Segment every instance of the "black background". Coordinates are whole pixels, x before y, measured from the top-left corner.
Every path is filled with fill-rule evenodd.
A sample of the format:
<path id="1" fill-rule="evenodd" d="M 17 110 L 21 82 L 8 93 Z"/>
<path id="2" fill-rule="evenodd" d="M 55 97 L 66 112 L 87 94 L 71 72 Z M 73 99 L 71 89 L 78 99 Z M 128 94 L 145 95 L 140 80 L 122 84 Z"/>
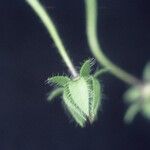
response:
<path id="1" fill-rule="evenodd" d="M 99 120 L 92 125 L 82 129 L 70 121 L 64 111 L 59 98 L 50 105 L 46 100 L 46 93 L 53 88 L 44 84 L 48 76 L 58 74 L 68 74 L 68 71 L 49 36 L 47 32 L 38 18 L 24 0 L 0 0 L 0 150 L 58 150 L 62 149 L 67 150 L 140 150 L 149 149 L 150 145 L 150 122 L 139 115 L 132 124 L 128 126 L 123 123 L 123 117 L 127 107 L 123 102 L 122 96 L 128 86 L 121 81 L 109 75 L 105 75 L 101 79 L 103 86 L 104 95 L 102 109 L 99 115 Z M 144 66 L 150 59 L 150 4 L 149 0 L 99 0 L 99 38 L 104 51 L 109 58 L 126 70 L 140 78 L 142 77 L 142 71 Z M 87 44 L 85 33 L 84 0 L 41 0 L 51 15 L 59 31 L 77 69 L 86 58 L 92 57 Z"/>

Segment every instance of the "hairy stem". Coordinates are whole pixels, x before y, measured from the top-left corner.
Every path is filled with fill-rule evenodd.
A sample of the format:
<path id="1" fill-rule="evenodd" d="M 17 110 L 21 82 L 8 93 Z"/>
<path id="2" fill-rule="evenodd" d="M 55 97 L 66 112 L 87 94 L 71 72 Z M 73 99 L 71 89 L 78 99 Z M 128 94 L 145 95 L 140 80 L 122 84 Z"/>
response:
<path id="1" fill-rule="evenodd" d="M 97 10 L 98 4 L 97 5 L 97 0 L 85 0 L 86 16 L 86 28 L 88 43 L 90 47 L 90 49 L 93 54 L 100 64 L 107 68 L 113 75 L 125 82 L 132 85 L 138 84 L 141 82 L 138 79 L 125 71 L 117 66 L 109 60 L 110 59 L 106 57 L 102 50 L 100 45 L 98 41 L 97 28 L 97 14 L 98 14 Z"/>
<path id="2" fill-rule="evenodd" d="M 70 59 L 68 54 L 67 53 L 66 49 L 63 44 L 61 39 L 53 22 L 51 18 L 46 11 L 42 5 L 39 1 L 40 0 L 26 0 L 26 1 L 31 7 L 39 17 L 48 31 L 50 35 L 58 49 L 58 51 L 66 64 L 69 69 L 69 70 L 73 76 L 74 77 L 76 77 L 78 75 L 76 70 L 75 69 L 74 65 L 72 64 L 71 59 Z"/>

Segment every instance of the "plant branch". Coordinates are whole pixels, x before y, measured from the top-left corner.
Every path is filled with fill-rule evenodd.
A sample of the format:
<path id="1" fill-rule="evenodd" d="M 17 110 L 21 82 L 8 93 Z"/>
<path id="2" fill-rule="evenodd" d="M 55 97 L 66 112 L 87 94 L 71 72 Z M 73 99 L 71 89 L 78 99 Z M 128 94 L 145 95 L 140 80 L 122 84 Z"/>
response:
<path id="1" fill-rule="evenodd" d="M 138 79 L 125 71 L 110 61 L 109 58 L 106 57 L 102 50 L 100 45 L 98 41 L 97 28 L 97 14 L 98 16 L 97 7 L 98 7 L 97 0 L 85 0 L 86 16 L 86 28 L 88 44 L 89 44 L 90 48 L 91 51 L 99 63 L 105 67 L 115 76 L 125 82 L 132 85 L 138 84 L 141 82 Z"/>
<path id="2" fill-rule="evenodd" d="M 105 73 L 108 73 L 109 71 L 110 70 L 104 68 L 102 69 L 101 69 L 95 72 L 94 77 L 98 78 L 100 76 Z"/>
<path id="3" fill-rule="evenodd" d="M 26 0 L 26 1 L 31 7 L 39 17 L 48 31 L 49 33 L 49 34 L 53 40 L 58 49 L 58 51 L 66 64 L 69 69 L 69 70 L 73 76 L 74 77 L 76 77 L 78 74 L 73 64 L 72 63 L 71 59 L 69 57 L 60 37 L 54 24 L 51 18 L 48 14 L 45 9 L 39 1 L 40 0 Z"/>

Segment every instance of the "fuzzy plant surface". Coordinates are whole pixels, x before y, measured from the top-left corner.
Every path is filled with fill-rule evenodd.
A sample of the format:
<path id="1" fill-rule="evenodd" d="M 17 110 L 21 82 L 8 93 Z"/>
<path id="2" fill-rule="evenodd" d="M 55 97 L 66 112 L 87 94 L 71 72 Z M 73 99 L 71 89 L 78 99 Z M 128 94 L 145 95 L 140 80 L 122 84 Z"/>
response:
<path id="1" fill-rule="evenodd" d="M 91 124 L 96 120 L 98 115 L 98 111 L 100 107 L 102 97 L 101 86 L 101 85 L 97 79 L 98 73 L 96 73 L 93 75 L 89 74 L 91 73 L 91 68 L 93 65 L 93 60 L 89 59 L 90 60 L 85 61 L 82 66 L 80 70 L 80 74 L 76 78 L 72 78 L 72 79 L 66 76 L 55 76 L 48 78 L 47 82 L 50 84 L 53 84 L 58 86 L 57 90 L 56 88 L 52 93 L 51 92 L 48 98 L 50 101 L 54 99 L 57 96 L 61 94 L 63 95 L 62 100 L 65 108 L 72 117 L 75 122 L 82 127 L 84 127 L 87 123 L 91 123 Z"/>

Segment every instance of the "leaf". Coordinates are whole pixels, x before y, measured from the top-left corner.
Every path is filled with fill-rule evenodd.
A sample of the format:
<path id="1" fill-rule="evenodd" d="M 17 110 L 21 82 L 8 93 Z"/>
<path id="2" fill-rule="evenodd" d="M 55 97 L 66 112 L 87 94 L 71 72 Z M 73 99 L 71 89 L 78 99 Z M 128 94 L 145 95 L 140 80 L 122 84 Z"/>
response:
<path id="1" fill-rule="evenodd" d="M 86 76 L 89 76 L 91 71 L 91 66 L 95 65 L 94 64 L 94 59 L 89 59 L 85 61 L 82 66 L 80 70 L 80 76 L 84 76 L 82 77 Z"/>
<path id="2" fill-rule="evenodd" d="M 65 86 L 67 82 L 68 83 L 70 80 L 68 77 L 64 76 L 53 76 L 55 77 L 51 77 L 47 79 L 47 83 L 49 84 L 53 83 L 51 84 L 55 84 L 59 86 Z"/>
<path id="3" fill-rule="evenodd" d="M 132 87 L 128 89 L 123 96 L 123 98 L 124 98 L 126 102 L 130 103 L 134 102 L 138 99 L 140 98 L 141 94 L 138 87 Z"/>
<path id="4" fill-rule="evenodd" d="M 136 114 L 140 111 L 140 107 L 139 104 L 132 104 L 127 110 L 126 115 L 125 113 L 124 121 L 129 124 L 130 123 L 132 122 Z"/>
<path id="5" fill-rule="evenodd" d="M 61 95 L 63 92 L 63 88 L 58 88 L 56 89 L 55 89 L 48 94 L 48 96 L 47 100 L 51 102 L 53 100 L 57 97 Z"/>
<path id="6" fill-rule="evenodd" d="M 148 62 L 145 67 L 143 73 L 143 79 L 150 82 L 150 62 Z"/>

